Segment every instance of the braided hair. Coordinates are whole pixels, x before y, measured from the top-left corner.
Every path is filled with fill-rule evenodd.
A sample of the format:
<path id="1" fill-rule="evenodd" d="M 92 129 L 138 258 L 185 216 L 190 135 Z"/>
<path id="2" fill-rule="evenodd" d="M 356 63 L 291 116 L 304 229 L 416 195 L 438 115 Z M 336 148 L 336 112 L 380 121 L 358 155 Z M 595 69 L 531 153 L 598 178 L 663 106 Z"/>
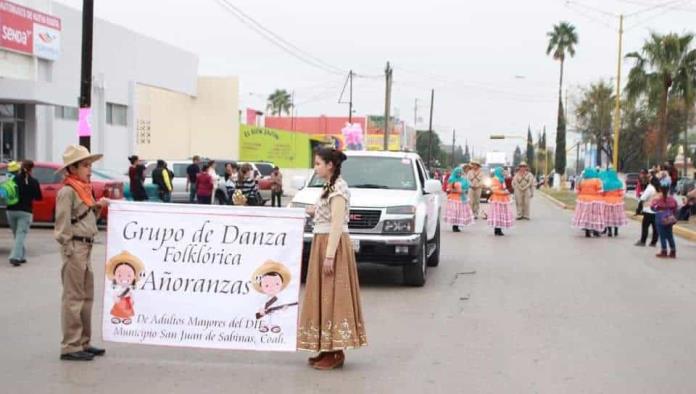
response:
<path id="1" fill-rule="evenodd" d="M 324 147 L 318 149 L 314 154 L 327 164 L 332 163 L 333 165 L 333 174 L 325 185 L 321 199 L 327 199 L 334 190 L 334 186 L 336 181 L 341 174 L 341 169 L 342 163 L 348 158 L 342 151 L 328 147 Z"/>

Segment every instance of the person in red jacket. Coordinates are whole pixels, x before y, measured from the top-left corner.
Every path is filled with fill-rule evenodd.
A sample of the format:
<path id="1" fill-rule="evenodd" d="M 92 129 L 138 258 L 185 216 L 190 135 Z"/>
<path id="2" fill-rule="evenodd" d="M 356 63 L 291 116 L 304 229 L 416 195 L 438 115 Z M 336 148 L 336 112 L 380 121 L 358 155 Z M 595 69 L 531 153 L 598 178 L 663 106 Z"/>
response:
<path id="1" fill-rule="evenodd" d="M 203 167 L 202 171 L 197 174 L 196 179 L 196 186 L 197 200 L 199 204 L 212 204 L 212 197 L 215 185 L 212 177 L 208 171 L 210 166 L 211 165 L 207 164 Z"/>

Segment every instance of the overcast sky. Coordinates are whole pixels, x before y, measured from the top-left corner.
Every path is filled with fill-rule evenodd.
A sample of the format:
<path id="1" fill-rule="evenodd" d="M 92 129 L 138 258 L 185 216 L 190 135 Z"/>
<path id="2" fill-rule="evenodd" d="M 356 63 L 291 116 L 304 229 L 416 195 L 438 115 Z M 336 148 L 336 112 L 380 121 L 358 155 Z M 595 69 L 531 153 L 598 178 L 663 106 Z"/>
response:
<path id="1" fill-rule="evenodd" d="M 630 13 L 664 5 L 626 19 L 625 52 L 638 50 L 651 30 L 659 32 L 696 32 L 696 0 L 588 0 L 568 2 L 564 0 L 505 1 L 413 0 L 355 0 L 348 2 L 305 0 L 228 0 L 235 6 L 297 47 L 339 71 L 334 73 L 308 65 L 285 53 L 242 23 L 215 0 L 96 0 L 96 16 L 198 54 L 200 75 L 235 75 L 240 77 L 240 106 L 264 109 L 266 96 L 276 88 L 295 90 L 298 116 L 347 115 L 347 105 L 336 103 L 348 70 L 369 76 L 382 76 L 388 59 L 394 67 L 393 109 L 398 115 L 412 125 L 416 98 L 418 103 L 419 128 L 427 128 L 427 115 L 431 88 L 435 88 L 434 125 L 441 137 L 449 142 L 454 128 L 459 143 L 466 139 L 479 152 L 491 149 L 511 151 L 519 141 L 489 141 L 489 134 L 525 135 L 529 124 L 535 133 L 546 124 L 550 142 L 555 141 L 556 114 L 559 65 L 545 54 L 547 42 L 546 32 L 556 23 L 565 19 L 576 26 L 579 37 L 576 56 L 566 63 L 565 85 L 569 90 L 571 106 L 581 87 L 600 79 L 613 79 L 616 72 L 618 19 L 609 14 Z M 384 114 L 384 78 L 356 78 L 354 85 L 354 105 L 358 115 Z M 83 0 L 58 0 L 79 9 Z M 624 77 L 632 64 L 624 63 Z"/>

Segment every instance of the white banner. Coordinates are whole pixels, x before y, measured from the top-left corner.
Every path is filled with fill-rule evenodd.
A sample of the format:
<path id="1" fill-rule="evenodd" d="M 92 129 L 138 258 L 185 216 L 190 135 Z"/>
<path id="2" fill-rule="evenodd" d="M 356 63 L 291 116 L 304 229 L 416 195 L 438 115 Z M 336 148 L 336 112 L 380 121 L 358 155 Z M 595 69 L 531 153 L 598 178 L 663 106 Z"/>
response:
<path id="1" fill-rule="evenodd" d="M 113 202 L 109 208 L 105 275 L 103 321 L 103 338 L 107 341 L 173 346 L 276 351 L 295 351 L 296 347 L 298 304 L 303 239 L 304 211 L 297 209 Z"/>

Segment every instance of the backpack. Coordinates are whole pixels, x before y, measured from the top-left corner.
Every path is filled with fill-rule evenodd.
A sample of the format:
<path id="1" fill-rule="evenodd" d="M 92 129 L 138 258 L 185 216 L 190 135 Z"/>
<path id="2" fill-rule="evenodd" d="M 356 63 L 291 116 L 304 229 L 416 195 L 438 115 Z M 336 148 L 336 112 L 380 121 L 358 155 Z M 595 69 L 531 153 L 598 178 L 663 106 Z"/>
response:
<path id="1" fill-rule="evenodd" d="M 5 201 L 8 206 L 12 206 L 19 203 L 19 198 L 18 187 L 15 181 L 14 176 L 8 175 L 7 179 L 0 184 L 0 197 Z"/>

